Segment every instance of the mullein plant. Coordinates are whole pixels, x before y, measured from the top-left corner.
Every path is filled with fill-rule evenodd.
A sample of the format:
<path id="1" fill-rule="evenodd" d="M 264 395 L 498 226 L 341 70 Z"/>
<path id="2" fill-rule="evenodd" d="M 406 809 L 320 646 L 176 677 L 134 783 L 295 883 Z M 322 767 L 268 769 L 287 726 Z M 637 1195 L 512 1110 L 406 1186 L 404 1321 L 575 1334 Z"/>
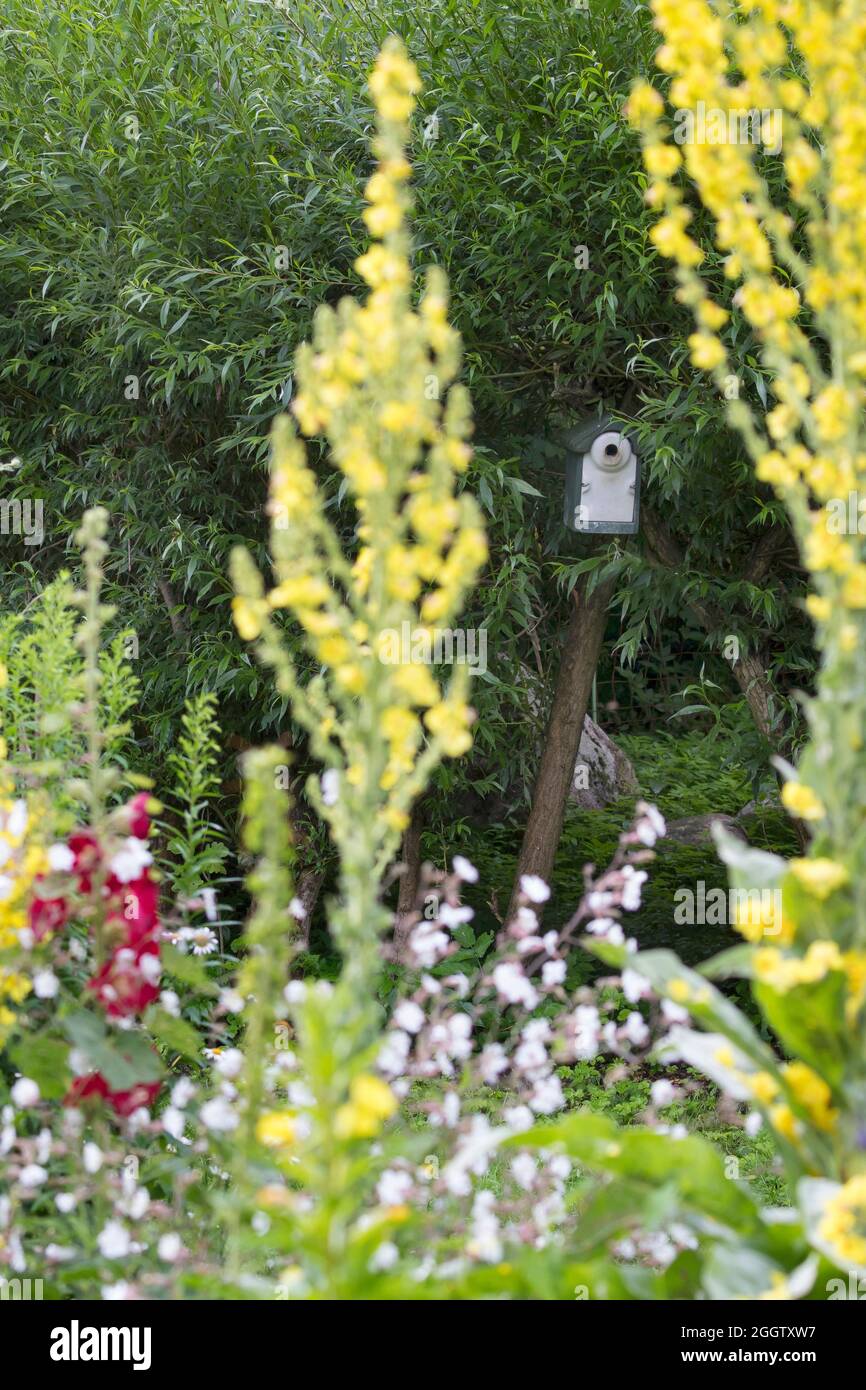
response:
<path id="1" fill-rule="evenodd" d="M 329 829 L 340 856 L 338 894 L 329 911 L 329 927 L 344 964 L 337 985 L 298 990 L 289 1027 L 298 1033 L 304 1083 L 313 1094 L 301 1121 L 292 1107 L 258 1116 L 258 1137 L 295 1177 L 307 1173 L 315 1202 L 307 1217 L 323 1262 L 308 1272 L 322 1290 L 348 1278 L 357 1147 L 374 1139 L 398 1106 L 390 1087 L 371 1069 L 382 1026 L 377 996 L 381 938 L 393 920 L 381 901 L 382 878 L 398 852 L 412 805 L 442 758 L 462 755 L 472 743 L 467 666 L 458 666 L 444 689 L 427 664 L 393 662 L 393 636 L 408 624 L 414 641 L 429 648 L 431 628 L 453 624 L 487 554 L 478 505 L 458 484 L 469 463 L 469 396 L 457 381 L 460 339 L 448 323 L 445 277 L 431 268 L 416 310 L 412 306 L 406 146 L 419 78 L 399 41 L 390 39 L 381 52 L 368 84 L 376 107 L 375 170 L 367 184 L 364 218 L 373 242 L 355 264 L 369 291 L 363 303 L 348 298 L 317 312 L 312 343 L 298 352 L 293 412 L 301 436 L 324 435 L 358 519 L 350 554 L 340 544 L 302 441 L 288 417 L 277 422 L 273 434 L 269 511 L 275 584 L 269 588 L 244 550 L 233 554 L 234 616 L 240 636 L 255 642 L 324 771 L 307 783 L 307 796 Z M 317 673 L 303 684 L 283 636 L 284 613 L 300 625 Z"/>
<path id="2" fill-rule="evenodd" d="M 866 551 L 859 503 L 866 478 L 864 399 L 866 360 L 866 120 L 861 97 L 866 59 L 866 14 L 858 0 L 769 0 L 718 6 L 699 0 L 652 0 L 663 42 L 656 61 L 670 80 L 667 97 L 679 123 L 702 103 L 718 124 L 715 139 L 675 139 L 661 93 L 643 82 L 633 89 L 627 113 L 642 137 L 650 203 L 661 214 L 650 236 L 658 250 L 675 263 L 681 301 L 693 309 L 698 327 L 690 340 L 693 364 L 709 371 L 728 399 L 731 422 L 741 433 L 760 481 L 770 485 L 788 508 L 814 588 L 807 602 L 823 658 L 816 693 L 806 704 L 810 738 L 797 769 L 784 765 L 783 803 L 812 832 L 809 853 L 787 862 L 721 842 L 736 886 L 773 890 L 775 909 L 744 911 L 739 924 L 749 943 L 718 969 L 750 976 L 757 1001 L 788 1060 L 763 1047 L 741 1018 L 708 1007 L 710 987 L 658 953 L 635 964 L 663 992 L 728 1037 L 701 1051 L 705 1067 L 736 1094 L 753 1100 L 776 1137 L 814 1247 L 844 1268 L 866 1275 L 866 1038 L 863 1031 L 866 996 L 866 748 L 863 731 L 866 672 Z M 775 404 L 761 415 L 731 389 L 746 328 L 757 343 Z M 691 235 L 690 184 L 711 216 L 716 252 Z M 750 110 L 764 113 L 758 143 L 743 139 L 740 121 Z"/>

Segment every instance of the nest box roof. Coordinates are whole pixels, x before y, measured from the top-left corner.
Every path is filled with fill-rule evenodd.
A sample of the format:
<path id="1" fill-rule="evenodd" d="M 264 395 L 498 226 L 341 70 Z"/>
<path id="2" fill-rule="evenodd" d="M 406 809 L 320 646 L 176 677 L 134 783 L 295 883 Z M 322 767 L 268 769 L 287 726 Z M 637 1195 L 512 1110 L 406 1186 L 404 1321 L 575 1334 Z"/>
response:
<path id="1" fill-rule="evenodd" d="M 576 453 L 584 453 L 590 448 L 595 439 L 603 433 L 610 432 L 626 433 L 621 423 L 613 419 L 608 413 L 589 419 L 561 433 L 559 437 L 561 443 L 568 451 Z"/>

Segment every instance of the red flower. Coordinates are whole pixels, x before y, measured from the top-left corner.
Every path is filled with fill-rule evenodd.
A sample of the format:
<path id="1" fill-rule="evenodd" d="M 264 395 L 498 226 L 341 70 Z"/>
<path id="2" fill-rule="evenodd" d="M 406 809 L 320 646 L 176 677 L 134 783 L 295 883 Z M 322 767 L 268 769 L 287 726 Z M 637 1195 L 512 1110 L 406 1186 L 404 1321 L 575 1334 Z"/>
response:
<path id="1" fill-rule="evenodd" d="M 78 1105 L 81 1101 L 96 1097 L 107 1101 L 119 1116 L 127 1116 L 140 1107 L 149 1107 L 160 1090 L 161 1082 L 139 1083 L 127 1091 L 112 1092 L 101 1073 L 96 1072 L 75 1079 L 64 1099 L 64 1104 L 70 1106 Z"/>
<path id="2" fill-rule="evenodd" d="M 79 877 L 79 889 L 85 895 L 90 893 L 92 886 L 92 875 L 101 862 L 101 851 L 97 838 L 91 830 L 74 831 L 68 838 L 67 844 L 74 856 L 73 870 Z"/>
<path id="3" fill-rule="evenodd" d="M 149 792 L 142 792 L 132 798 L 125 808 L 128 817 L 129 832 L 133 837 L 146 840 L 150 825 L 150 816 L 146 808 L 150 798 Z"/>
<path id="4" fill-rule="evenodd" d="M 69 914 L 68 904 L 64 898 L 44 898 L 32 897 L 28 907 L 28 924 L 36 941 L 40 942 L 50 933 L 60 929 L 66 924 Z"/>
<path id="5" fill-rule="evenodd" d="M 140 1013 L 159 996 L 159 944 L 154 938 L 147 938 L 134 945 L 122 945 L 115 950 L 97 973 L 88 983 L 88 988 L 96 994 L 110 1017 L 126 1017 Z"/>
<path id="6" fill-rule="evenodd" d="M 133 946 L 139 945 L 158 930 L 158 887 L 145 870 L 139 879 L 128 883 L 122 883 L 112 874 L 106 882 L 106 890 L 110 900 L 107 920 L 113 922 L 122 922 L 125 927 L 124 945 Z"/>

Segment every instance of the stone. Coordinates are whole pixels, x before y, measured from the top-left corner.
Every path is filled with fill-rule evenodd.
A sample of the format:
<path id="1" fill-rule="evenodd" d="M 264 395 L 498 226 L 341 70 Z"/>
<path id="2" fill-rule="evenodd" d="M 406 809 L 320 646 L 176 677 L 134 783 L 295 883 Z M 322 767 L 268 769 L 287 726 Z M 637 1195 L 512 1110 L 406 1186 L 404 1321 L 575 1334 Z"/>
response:
<path id="1" fill-rule="evenodd" d="M 743 842 L 748 842 L 742 828 L 733 816 L 723 813 L 690 816 L 667 822 L 667 831 L 666 838 L 685 845 L 698 846 L 713 844 L 711 828 L 714 823 L 720 823 L 724 828 Z"/>
<path id="2" fill-rule="evenodd" d="M 639 785 L 631 761 L 588 714 L 584 723 L 568 801 L 584 810 L 599 810 L 623 796 L 636 796 L 639 792 Z"/>

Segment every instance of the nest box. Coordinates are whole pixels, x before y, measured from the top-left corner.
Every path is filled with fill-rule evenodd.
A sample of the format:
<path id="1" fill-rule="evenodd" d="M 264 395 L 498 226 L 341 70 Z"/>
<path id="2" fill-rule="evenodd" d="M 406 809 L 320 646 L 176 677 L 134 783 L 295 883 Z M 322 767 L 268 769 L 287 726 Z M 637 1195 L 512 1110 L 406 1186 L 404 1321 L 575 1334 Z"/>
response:
<path id="1" fill-rule="evenodd" d="M 572 530 L 583 533 L 636 534 L 639 525 L 640 465 L 635 444 L 609 416 L 604 415 L 570 429 L 561 436 L 565 451 L 565 498 L 564 523 Z"/>

